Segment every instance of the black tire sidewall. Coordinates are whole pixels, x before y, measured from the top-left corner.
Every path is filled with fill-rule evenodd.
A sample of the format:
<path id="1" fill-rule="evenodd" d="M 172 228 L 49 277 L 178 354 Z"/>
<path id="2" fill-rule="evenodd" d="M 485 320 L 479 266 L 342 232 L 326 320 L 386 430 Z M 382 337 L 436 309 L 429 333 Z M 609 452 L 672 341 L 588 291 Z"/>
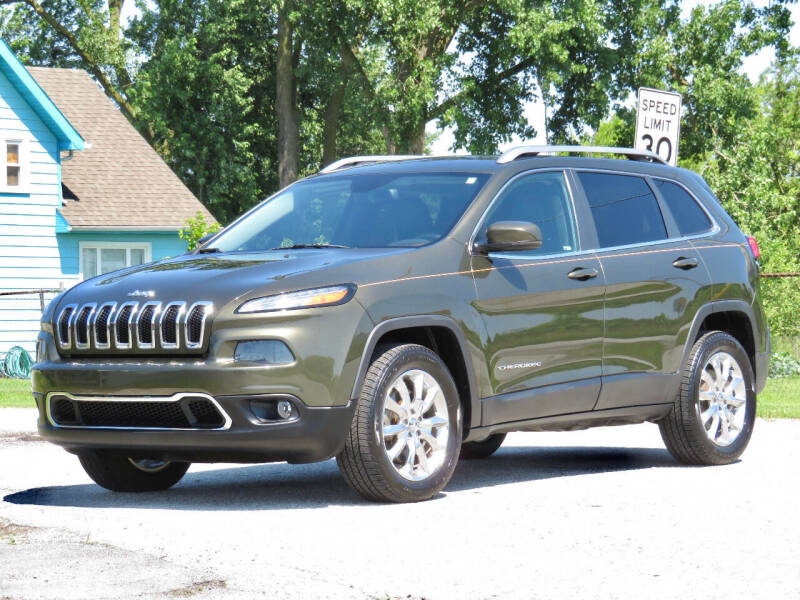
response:
<path id="1" fill-rule="evenodd" d="M 124 453 L 101 450 L 83 450 L 78 455 L 80 462 L 87 474 L 100 486 L 115 492 L 151 492 L 164 490 L 176 484 L 184 475 L 190 466 L 189 462 L 170 462 L 162 469 L 152 472 L 145 471 L 135 466 Z"/>
<path id="2" fill-rule="evenodd" d="M 715 332 L 702 340 L 702 345 L 699 351 L 695 355 L 691 365 L 691 393 L 688 399 L 691 403 L 692 423 L 698 437 L 704 445 L 704 450 L 717 458 L 719 462 L 729 462 L 740 456 L 748 444 L 753 432 L 756 414 L 756 395 L 753 390 L 754 384 L 754 376 L 750 360 L 743 348 L 735 338 L 723 332 Z M 710 357 L 717 352 L 725 352 L 731 355 L 737 362 L 745 380 L 746 398 L 746 412 L 743 430 L 732 444 L 728 446 L 721 446 L 714 443 L 708 438 L 700 417 L 699 399 L 700 377 L 703 369 Z"/>
<path id="3" fill-rule="evenodd" d="M 462 416 L 458 393 L 452 377 L 444 363 L 433 353 L 422 347 L 410 347 L 393 358 L 388 367 L 383 370 L 374 389 L 374 395 L 371 399 L 370 421 L 369 451 L 376 459 L 377 466 L 383 478 L 403 500 L 423 500 L 429 498 L 443 488 L 451 477 L 459 457 L 461 442 Z M 450 424 L 446 459 L 435 474 L 421 481 L 413 481 L 403 478 L 390 463 L 383 446 L 381 435 L 384 397 L 388 388 L 401 373 L 413 369 L 425 371 L 435 378 L 445 396 Z"/>

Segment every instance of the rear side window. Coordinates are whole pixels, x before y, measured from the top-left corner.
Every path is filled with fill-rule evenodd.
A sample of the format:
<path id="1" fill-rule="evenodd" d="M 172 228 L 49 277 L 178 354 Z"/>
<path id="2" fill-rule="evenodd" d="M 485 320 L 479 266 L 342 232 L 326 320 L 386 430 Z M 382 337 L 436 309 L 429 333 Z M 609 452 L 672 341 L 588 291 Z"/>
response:
<path id="1" fill-rule="evenodd" d="M 611 247 L 657 241 L 667 238 L 666 228 L 657 200 L 646 181 L 642 177 L 606 173 L 578 172 L 577 174 L 588 200 L 601 247 Z"/>
<path id="2" fill-rule="evenodd" d="M 674 183 L 663 180 L 655 179 L 654 182 L 673 216 L 681 235 L 685 236 L 702 233 L 711 229 L 712 224 L 705 212 L 685 189 Z"/>

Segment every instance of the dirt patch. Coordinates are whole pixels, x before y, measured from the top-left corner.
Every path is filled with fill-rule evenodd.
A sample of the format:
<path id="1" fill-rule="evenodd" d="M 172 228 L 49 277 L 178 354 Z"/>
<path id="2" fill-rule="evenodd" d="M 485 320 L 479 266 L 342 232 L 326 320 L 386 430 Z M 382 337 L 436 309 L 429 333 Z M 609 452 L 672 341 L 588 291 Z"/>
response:
<path id="1" fill-rule="evenodd" d="M 28 534 L 36 529 L 34 527 L 19 525 L 3 519 L 0 519 L 0 539 L 1 539 L 13 544 L 25 538 Z"/>
<path id="2" fill-rule="evenodd" d="M 0 443 L 36 442 L 45 442 L 38 434 L 30 433 L 0 432 Z"/>
<path id="3" fill-rule="evenodd" d="M 178 598 L 188 598 L 201 593 L 213 590 L 217 590 L 226 588 L 226 581 L 219 579 L 218 579 L 199 582 L 180 588 L 166 592 L 166 596 Z"/>

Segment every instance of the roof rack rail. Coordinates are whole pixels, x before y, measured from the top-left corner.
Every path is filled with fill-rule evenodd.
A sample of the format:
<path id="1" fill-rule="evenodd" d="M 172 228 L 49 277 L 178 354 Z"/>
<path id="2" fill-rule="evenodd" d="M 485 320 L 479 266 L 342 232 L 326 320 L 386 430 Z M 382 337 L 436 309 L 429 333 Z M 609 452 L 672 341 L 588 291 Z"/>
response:
<path id="1" fill-rule="evenodd" d="M 356 156 L 344 158 L 333 162 L 321 169 L 318 173 L 329 173 L 347 167 L 356 166 L 362 164 L 367 164 L 379 162 L 387 162 L 405 160 L 420 158 L 424 158 L 424 155 L 365 155 L 363 156 Z"/>
<path id="2" fill-rule="evenodd" d="M 650 151 L 629 148 L 596 146 L 556 145 L 532 145 L 514 147 L 504 152 L 497 160 L 497 164 L 505 164 L 520 158 L 534 157 L 541 154 L 560 153 L 583 154 L 609 154 L 622 155 L 631 160 L 641 161 L 646 160 L 662 164 L 668 164 L 662 157 Z"/>

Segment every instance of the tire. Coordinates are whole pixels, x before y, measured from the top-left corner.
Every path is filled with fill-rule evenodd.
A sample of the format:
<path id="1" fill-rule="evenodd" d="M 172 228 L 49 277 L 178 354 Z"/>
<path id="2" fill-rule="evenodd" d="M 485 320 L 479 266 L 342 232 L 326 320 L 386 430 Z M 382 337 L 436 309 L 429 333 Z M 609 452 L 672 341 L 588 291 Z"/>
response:
<path id="1" fill-rule="evenodd" d="M 478 442 L 468 442 L 461 445 L 460 458 L 469 460 L 474 459 L 484 459 L 489 457 L 493 454 L 500 448 L 506 437 L 505 433 L 491 435 L 485 440 Z"/>
<path id="2" fill-rule="evenodd" d="M 102 487 L 112 491 L 121 492 L 145 492 L 165 490 L 176 484 L 184 475 L 190 466 L 189 462 L 167 462 L 159 463 L 155 461 L 134 460 L 120 454 L 99 450 L 87 450 L 81 452 L 78 457 L 83 468 L 93 481 Z"/>
<path id="3" fill-rule="evenodd" d="M 754 376 L 750 360 L 739 342 L 727 333 L 714 331 L 705 334 L 695 342 L 681 373 L 680 389 L 672 410 L 659 424 L 662 437 L 670 453 L 679 462 L 690 465 L 721 465 L 735 462 L 744 451 L 752 434 L 756 412 L 756 395 L 754 391 Z"/>
<path id="4" fill-rule="evenodd" d="M 344 449 L 336 456 L 337 463 L 347 483 L 365 499 L 382 502 L 415 502 L 429 499 L 439 493 L 451 478 L 459 456 L 462 429 L 459 396 L 452 377 L 443 361 L 431 349 L 413 344 L 381 346 L 366 375 Z M 420 380 L 422 392 L 414 392 Z M 431 393 L 436 384 L 441 393 Z M 400 394 L 405 389 L 407 400 Z"/>

